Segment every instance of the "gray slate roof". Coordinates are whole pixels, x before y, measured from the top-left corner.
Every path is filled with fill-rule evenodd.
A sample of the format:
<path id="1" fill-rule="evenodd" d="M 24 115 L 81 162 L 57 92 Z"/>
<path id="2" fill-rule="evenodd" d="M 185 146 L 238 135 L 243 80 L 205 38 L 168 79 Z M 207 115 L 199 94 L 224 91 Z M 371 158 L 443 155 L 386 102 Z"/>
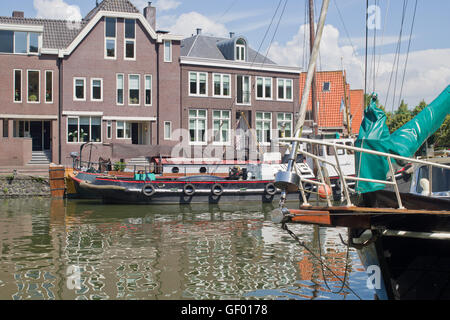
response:
<path id="1" fill-rule="evenodd" d="M 86 16 L 84 20 L 89 20 L 99 11 L 125 12 L 130 13 L 140 13 L 140 12 L 130 1 L 126 0 L 104 0 L 96 7 L 89 12 Z"/>
<path id="2" fill-rule="evenodd" d="M 181 47 L 181 56 L 203 58 L 223 60 L 228 60 L 219 48 L 217 44 L 231 39 L 227 38 L 222 38 L 203 35 L 199 34 L 182 40 Z M 275 65 L 276 63 L 271 60 L 263 55 L 248 47 L 248 58 L 247 62 L 263 63 Z"/>

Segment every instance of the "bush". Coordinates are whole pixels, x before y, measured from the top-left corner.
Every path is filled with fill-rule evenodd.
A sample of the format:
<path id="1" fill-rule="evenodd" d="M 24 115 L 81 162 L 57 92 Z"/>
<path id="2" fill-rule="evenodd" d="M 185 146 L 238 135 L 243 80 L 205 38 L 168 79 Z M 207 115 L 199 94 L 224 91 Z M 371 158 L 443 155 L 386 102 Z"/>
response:
<path id="1" fill-rule="evenodd" d="M 126 165 L 126 163 L 122 162 L 118 162 L 114 163 L 114 171 L 123 171 L 125 169 Z"/>

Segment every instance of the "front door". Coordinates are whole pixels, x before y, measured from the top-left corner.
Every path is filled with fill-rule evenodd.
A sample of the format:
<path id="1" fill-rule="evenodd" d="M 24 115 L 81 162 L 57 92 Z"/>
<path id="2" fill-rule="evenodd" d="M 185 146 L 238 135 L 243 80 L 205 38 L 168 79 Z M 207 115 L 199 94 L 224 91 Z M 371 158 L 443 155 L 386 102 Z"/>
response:
<path id="1" fill-rule="evenodd" d="M 50 150 L 51 148 L 51 121 L 44 121 L 43 130 L 43 142 L 44 150 Z"/>
<path id="2" fill-rule="evenodd" d="M 132 144 L 139 144 L 139 124 L 137 123 L 132 123 L 131 131 L 132 139 Z"/>
<path id="3" fill-rule="evenodd" d="M 30 133 L 32 140 L 32 151 L 43 151 L 43 122 L 41 121 L 30 121 Z"/>

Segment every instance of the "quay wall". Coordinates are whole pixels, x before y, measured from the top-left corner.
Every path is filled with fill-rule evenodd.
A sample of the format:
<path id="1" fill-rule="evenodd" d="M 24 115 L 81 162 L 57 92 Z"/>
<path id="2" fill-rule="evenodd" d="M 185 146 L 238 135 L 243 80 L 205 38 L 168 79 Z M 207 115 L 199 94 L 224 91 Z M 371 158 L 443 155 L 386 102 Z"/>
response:
<path id="1" fill-rule="evenodd" d="M 23 175 L 12 175 L 0 176 L 0 199 L 5 198 L 32 197 L 50 197 L 50 186 L 48 177 L 31 176 Z"/>

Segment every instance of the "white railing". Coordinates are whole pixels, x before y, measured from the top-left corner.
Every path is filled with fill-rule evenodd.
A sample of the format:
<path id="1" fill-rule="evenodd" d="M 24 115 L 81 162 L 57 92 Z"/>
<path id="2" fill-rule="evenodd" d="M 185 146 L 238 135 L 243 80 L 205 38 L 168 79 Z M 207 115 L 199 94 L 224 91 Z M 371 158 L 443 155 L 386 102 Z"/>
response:
<path id="1" fill-rule="evenodd" d="M 304 178 L 297 172 L 300 177 L 300 181 L 322 186 L 326 189 L 326 185 L 320 162 L 328 164 L 335 168 L 342 183 L 343 191 L 347 205 L 348 206 L 354 206 L 351 202 L 349 188 L 346 180 L 370 182 L 391 185 L 394 187 L 399 209 L 404 209 L 402 203 L 398 186 L 396 181 L 394 168 L 392 163 L 392 159 L 399 160 L 409 163 L 415 163 L 428 166 L 429 170 L 430 184 L 429 194 L 431 197 L 432 191 L 432 168 L 435 167 L 450 170 L 450 166 L 432 162 L 381 152 L 342 144 L 326 142 L 321 140 L 317 140 L 304 138 L 279 138 L 278 142 L 283 145 L 287 142 L 291 142 L 295 141 L 301 143 L 305 143 L 328 146 L 333 148 L 336 161 L 336 165 L 318 156 L 298 148 L 298 152 L 315 160 L 318 171 L 320 182 Z M 371 179 L 344 175 L 340 166 L 337 149 L 344 149 L 352 151 L 386 157 L 389 165 L 389 170 L 392 181 Z M 304 205 L 308 205 L 304 192 L 303 186 L 302 182 L 299 187 L 301 192 L 304 204 Z M 331 206 L 330 196 L 325 192 L 328 206 Z"/>

